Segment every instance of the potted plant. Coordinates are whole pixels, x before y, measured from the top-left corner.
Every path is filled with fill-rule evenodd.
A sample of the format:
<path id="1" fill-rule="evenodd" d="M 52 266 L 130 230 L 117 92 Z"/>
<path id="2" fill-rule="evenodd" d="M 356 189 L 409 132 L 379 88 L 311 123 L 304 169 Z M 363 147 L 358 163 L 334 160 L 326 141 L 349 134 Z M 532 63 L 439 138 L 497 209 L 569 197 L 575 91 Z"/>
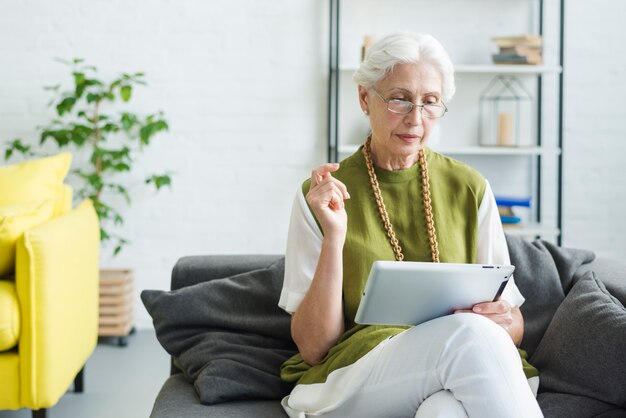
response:
<path id="1" fill-rule="evenodd" d="M 121 196 L 128 204 L 132 203 L 130 193 L 126 186 L 119 181 L 119 174 L 131 171 L 138 155 L 153 139 L 158 133 L 168 129 L 168 124 L 162 112 L 142 116 L 115 106 L 130 102 L 136 87 L 146 85 L 143 73 L 123 73 L 112 81 L 106 82 L 98 78 L 96 67 L 85 64 L 81 58 L 64 63 L 70 67 L 72 84 L 69 90 L 62 89 L 62 84 L 44 88 L 52 92 L 53 98 L 50 103 L 56 111 L 56 115 L 48 125 L 38 128 L 40 135 L 39 146 L 53 142 L 60 149 L 68 148 L 87 153 L 89 157 L 70 173 L 80 185 L 76 192 L 77 201 L 88 197 L 92 200 L 100 221 L 101 242 L 111 244 L 113 255 L 117 255 L 129 242 L 126 238 L 115 232 L 114 227 L 124 224 L 124 217 L 114 203 Z M 132 328 L 132 289 L 132 270 L 101 270 L 101 335 L 120 335 L 120 345 L 126 345 L 126 337 Z M 5 161 L 17 153 L 29 156 L 42 154 L 34 149 L 37 147 L 18 138 L 8 142 L 5 151 Z M 150 174 L 144 182 L 158 190 L 171 184 L 170 174 Z M 111 318 L 120 315 L 119 321 Z"/>

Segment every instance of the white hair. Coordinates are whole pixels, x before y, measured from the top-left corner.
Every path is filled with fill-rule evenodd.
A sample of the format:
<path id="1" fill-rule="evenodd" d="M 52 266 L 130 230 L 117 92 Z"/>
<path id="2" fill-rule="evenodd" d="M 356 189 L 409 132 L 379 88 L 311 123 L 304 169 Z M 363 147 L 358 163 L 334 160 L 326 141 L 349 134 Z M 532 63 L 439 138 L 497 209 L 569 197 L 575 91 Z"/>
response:
<path id="1" fill-rule="evenodd" d="M 427 62 L 432 65 L 438 71 L 442 78 L 442 101 L 449 101 L 455 93 L 454 68 L 450 59 L 440 42 L 430 35 L 407 32 L 389 35 L 378 41 L 369 48 L 364 60 L 354 74 L 352 79 L 358 84 L 368 88 L 372 87 L 379 81 L 389 74 L 397 64 Z"/>

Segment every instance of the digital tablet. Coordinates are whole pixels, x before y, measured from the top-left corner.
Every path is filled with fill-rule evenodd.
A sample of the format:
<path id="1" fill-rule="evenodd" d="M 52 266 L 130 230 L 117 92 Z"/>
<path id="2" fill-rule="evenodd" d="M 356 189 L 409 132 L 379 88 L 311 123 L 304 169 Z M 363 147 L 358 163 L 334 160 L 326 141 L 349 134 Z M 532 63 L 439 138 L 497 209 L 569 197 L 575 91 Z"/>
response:
<path id="1" fill-rule="evenodd" d="M 496 301 L 504 289 L 515 268 L 511 265 L 493 265 L 446 263 L 382 261 L 374 261 L 355 318 L 355 323 L 370 325 L 417 325 L 423 322 L 453 313 L 456 309 L 471 309 L 476 303 Z"/>

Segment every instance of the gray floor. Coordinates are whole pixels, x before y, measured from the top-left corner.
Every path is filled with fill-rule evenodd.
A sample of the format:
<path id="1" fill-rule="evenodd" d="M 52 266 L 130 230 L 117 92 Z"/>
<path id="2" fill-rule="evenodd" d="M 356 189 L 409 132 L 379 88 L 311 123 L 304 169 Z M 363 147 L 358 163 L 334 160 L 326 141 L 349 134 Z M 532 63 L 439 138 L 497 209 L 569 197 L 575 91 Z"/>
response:
<path id="1" fill-rule="evenodd" d="M 128 347 L 117 347 L 117 340 L 101 340 L 85 369 L 84 393 L 80 394 L 69 392 L 62 397 L 58 404 L 48 411 L 49 418 L 134 418 L 148 417 L 154 400 L 159 390 L 169 373 L 169 357 L 157 341 L 153 331 L 143 330 L 129 336 Z M 31 411 L 22 409 L 17 411 L 0 411 L 0 418 L 31 418 Z"/>

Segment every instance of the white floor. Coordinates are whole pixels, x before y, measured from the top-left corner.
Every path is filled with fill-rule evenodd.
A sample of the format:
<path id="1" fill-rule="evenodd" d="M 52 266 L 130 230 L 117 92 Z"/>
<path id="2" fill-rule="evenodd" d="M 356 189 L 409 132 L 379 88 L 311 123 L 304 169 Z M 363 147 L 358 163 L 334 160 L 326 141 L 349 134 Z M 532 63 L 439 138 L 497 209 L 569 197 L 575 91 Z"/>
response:
<path id="1" fill-rule="evenodd" d="M 169 356 L 159 344 L 153 331 L 143 330 L 129 336 L 127 347 L 118 347 L 117 339 L 101 340 L 86 366 L 84 381 L 84 391 L 81 395 L 69 392 L 63 396 L 57 405 L 48 410 L 48 418 L 140 418 L 149 416 L 154 400 L 162 384 L 169 374 Z M 23 409 L 16 411 L 0 411 L 0 418 L 31 418 L 31 411 Z"/>

